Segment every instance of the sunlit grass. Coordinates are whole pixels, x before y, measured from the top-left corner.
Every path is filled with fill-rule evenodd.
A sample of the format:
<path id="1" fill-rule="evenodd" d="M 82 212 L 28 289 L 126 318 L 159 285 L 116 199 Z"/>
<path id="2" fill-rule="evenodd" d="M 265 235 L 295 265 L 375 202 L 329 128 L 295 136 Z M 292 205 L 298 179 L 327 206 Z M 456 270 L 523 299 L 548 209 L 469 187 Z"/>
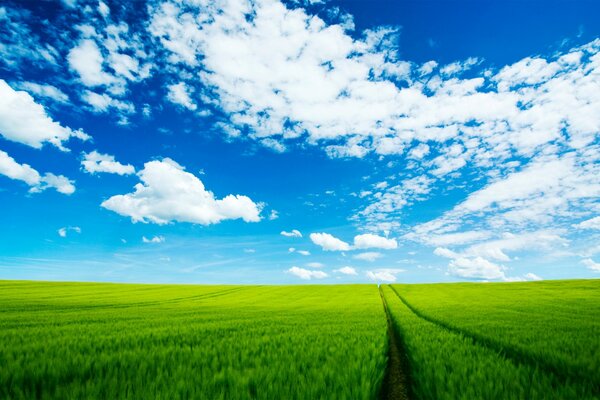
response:
<path id="1" fill-rule="evenodd" d="M 414 397 L 418 399 L 590 399 L 597 398 L 597 388 L 591 380 L 575 379 L 567 375 L 549 371 L 526 359 L 515 358 L 475 337 L 421 318 L 405 305 L 390 286 L 384 286 L 383 291 L 393 320 L 407 351 Z M 431 310 L 437 310 L 435 315 L 454 322 L 454 315 L 473 321 L 478 320 L 478 329 L 485 332 L 500 343 L 513 343 L 503 329 L 493 330 L 498 321 L 494 317 L 495 310 L 505 307 L 510 310 L 517 306 L 512 302 L 502 304 L 501 295 L 487 289 L 488 285 L 472 285 L 473 291 L 468 299 L 462 298 L 463 302 L 472 302 L 473 306 L 458 307 L 459 301 L 449 299 L 454 295 L 459 297 L 460 290 L 453 292 L 452 285 L 393 285 L 399 294 L 413 300 L 417 297 L 414 293 L 419 293 L 419 309 L 426 314 Z M 516 299 L 528 297 L 523 303 L 535 303 L 534 298 L 539 295 L 534 288 L 530 293 L 525 286 Z M 589 338 L 580 351 L 592 351 L 589 346 L 594 346 L 596 338 Z M 520 320 L 508 318 L 503 323 L 510 325 L 518 325 Z M 541 335 L 553 344 L 552 334 Z M 531 342 L 531 346 L 543 346 L 544 342 Z M 531 314 L 527 317 L 522 309 L 523 318 L 534 318 Z M 442 294 L 447 287 L 449 293 L 446 297 Z M 553 330 L 553 325 L 546 325 L 549 331 Z M 578 307 L 574 307 L 573 312 L 577 313 Z M 561 302 L 558 297 L 553 301 Z M 583 323 L 582 328 L 590 325 Z M 563 288 L 568 292 L 568 285 Z M 529 332 L 530 337 L 536 332 Z M 530 322 L 530 326 L 538 326 Z M 572 358 L 577 361 L 578 356 Z"/>
<path id="2" fill-rule="evenodd" d="M 232 399 L 327 399 L 331 398 L 372 399 L 377 397 L 385 369 L 387 343 L 385 318 L 379 295 L 374 286 L 317 286 L 269 287 L 134 285 L 0 282 L 0 399 L 47 398 L 72 399 L 97 398 L 177 399 L 181 398 Z"/>

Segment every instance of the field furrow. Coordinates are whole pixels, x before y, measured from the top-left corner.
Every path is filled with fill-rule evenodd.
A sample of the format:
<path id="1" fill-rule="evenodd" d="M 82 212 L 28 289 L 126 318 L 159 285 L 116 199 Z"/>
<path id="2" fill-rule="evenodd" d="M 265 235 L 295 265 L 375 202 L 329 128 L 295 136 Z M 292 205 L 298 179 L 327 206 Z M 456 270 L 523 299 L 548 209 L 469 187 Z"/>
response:
<path id="1" fill-rule="evenodd" d="M 410 364 L 412 391 L 416 399 L 565 399 L 593 399 L 597 398 L 590 388 L 579 383 L 561 379 L 534 366 L 516 362 L 505 355 L 478 343 L 470 337 L 426 320 L 414 313 L 396 294 L 391 287 L 387 286 L 382 288 L 392 319 L 405 344 Z"/>
<path id="2" fill-rule="evenodd" d="M 381 395 L 381 400 L 407 400 L 411 398 L 410 391 L 410 374 L 408 368 L 408 359 L 405 352 L 405 349 L 390 316 L 386 300 L 380 288 L 380 293 L 388 324 L 388 362 Z"/>
<path id="3" fill-rule="evenodd" d="M 479 342 L 520 362 L 530 363 L 571 381 L 577 381 L 593 387 L 600 396 L 600 280 L 567 281 L 495 284 L 478 284 L 393 285 L 403 300 L 415 313 L 428 320 L 471 337 Z"/>

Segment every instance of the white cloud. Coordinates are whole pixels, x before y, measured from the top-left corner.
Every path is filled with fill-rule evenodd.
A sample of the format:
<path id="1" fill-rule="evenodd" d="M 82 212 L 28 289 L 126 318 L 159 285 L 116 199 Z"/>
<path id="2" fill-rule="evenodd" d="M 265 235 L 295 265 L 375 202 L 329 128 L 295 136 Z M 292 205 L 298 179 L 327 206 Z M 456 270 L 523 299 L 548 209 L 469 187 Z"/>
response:
<path id="1" fill-rule="evenodd" d="M 312 268 L 320 268 L 324 267 L 324 264 L 317 262 L 309 262 L 311 263 L 307 263 L 306 266 Z"/>
<path id="2" fill-rule="evenodd" d="M 275 210 L 271 210 L 271 211 L 268 218 L 270 220 L 275 220 L 279 218 L 279 213 Z"/>
<path id="3" fill-rule="evenodd" d="M 82 93 L 82 100 L 89 104 L 94 112 L 100 113 L 104 113 L 108 112 L 111 108 L 124 113 L 129 114 L 134 112 L 135 108 L 133 104 L 129 102 L 116 99 L 105 93 L 100 94 L 87 90 Z"/>
<path id="4" fill-rule="evenodd" d="M 103 202 L 101 206 L 121 215 L 131 217 L 133 222 L 150 222 L 160 224 L 165 224 L 174 221 L 208 225 L 231 219 L 242 219 L 246 222 L 256 222 L 260 220 L 261 204 L 254 203 L 249 197 L 241 195 L 228 195 L 221 199 L 216 199 L 213 193 L 206 190 L 203 183 L 195 176 L 171 159 L 167 158 L 160 161 L 147 162 L 138 174 L 141 182 L 136 185 L 132 193 L 114 196 Z"/>
<path id="5" fill-rule="evenodd" d="M 469 258 L 462 258 L 451 259 L 448 270 L 450 274 L 461 278 L 485 280 L 505 279 L 504 268 L 503 266 L 495 264 L 481 257 Z"/>
<path id="6" fill-rule="evenodd" d="M 408 158 L 417 159 L 421 159 L 427 155 L 428 153 L 429 155 L 430 148 L 427 144 L 423 143 L 421 143 L 409 151 L 408 156 Z"/>
<path id="7" fill-rule="evenodd" d="M 280 235 L 287 237 L 302 237 L 301 231 L 294 229 L 289 232 L 285 231 L 281 231 Z"/>
<path id="8" fill-rule="evenodd" d="M 442 257 L 449 258 L 457 258 L 461 256 L 457 253 L 453 251 L 443 247 L 438 247 L 434 249 L 434 254 Z"/>
<path id="9" fill-rule="evenodd" d="M 168 92 L 167 97 L 170 102 L 180 105 L 188 109 L 193 111 L 197 109 L 197 105 L 193 102 L 190 96 L 191 92 L 190 88 L 183 82 L 178 83 L 167 86 Z"/>
<path id="10" fill-rule="evenodd" d="M 328 274 L 322 271 L 318 271 L 310 270 L 293 266 L 287 272 L 292 274 L 300 278 L 305 280 L 318 279 L 322 279 L 328 277 Z"/>
<path id="11" fill-rule="evenodd" d="M 145 243 L 154 243 L 154 244 L 166 242 L 164 236 L 153 236 L 152 238 L 148 238 L 145 236 L 142 237 L 142 242 Z"/>
<path id="12" fill-rule="evenodd" d="M 543 278 L 533 273 L 527 273 L 524 275 L 525 279 L 533 281 L 538 281 L 543 280 Z"/>
<path id="13" fill-rule="evenodd" d="M 67 57 L 67 60 L 71 69 L 78 73 L 82 83 L 88 87 L 92 87 L 116 83 L 116 78 L 103 69 L 104 58 L 98 46 L 94 40 L 90 39 L 84 39 L 79 42 L 77 46 L 71 49 Z"/>
<path id="14" fill-rule="evenodd" d="M 586 267 L 592 271 L 596 272 L 600 272 L 600 263 L 595 262 L 595 261 L 590 258 L 586 258 L 586 259 L 581 260 L 581 263 L 586 266 Z"/>
<path id="15" fill-rule="evenodd" d="M 479 256 L 500 261 L 511 261 L 510 257 L 506 253 L 507 251 L 534 250 L 545 250 L 550 251 L 558 247 L 567 245 L 567 241 L 555 233 L 550 231 L 535 231 L 537 232 L 515 234 L 505 233 L 501 239 L 494 240 L 476 244 L 469 247 L 465 250 L 465 254 Z"/>
<path id="16" fill-rule="evenodd" d="M 48 188 L 53 188 L 60 193 L 64 194 L 69 195 L 74 193 L 76 189 L 74 185 L 73 186 L 73 181 L 64 176 L 60 175 L 55 175 L 51 173 L 46 173 L 41 180 L 41 185 L 33 188 L 29 191 L 36 192 L 42 191 Z"/>
<path id="17" fill-rule="evenodd" d="M 116 161 L 114 156 L 98 153 L 97 151 L 93 151 L 84 155 L 84 158 L 81 163 L 85 171 L 92 174 L 101 172 L 104 173 L 111 173 L 121 175 L 127 175 L 135 173 L 135 170 L 133 166 L 128 164 L 126 165 L 120 163 Z"/>
<path id="18" fill-rule="evenodd" d="M 358 274 L 355 268 L 347 266 L 334 270 L 334 272 L 337 272 L 346 275 L 358 275 Z"/>
<path id="19" fill-rule="evenodd" d="M 375 196 L 373 201 L 354 216 L 354 220 L 366 219 L 368 228 L 375 230 L 383 224 L 387 225 L 387 230 L 393 225 L 398 223 L 392 220 L 399 216 L 403 208 L 423 199 L 430 193 L 433 181 L 430 177 L 423 175 L 403 180 L 399 185 L 387 187 L 379 194 Z M 364 197 L 372 194 L 372 191 L 361 193 L 360 197 Z"/>
<path id="20" fill-rule="evenodd" d="M 70 69 L 78 74 L 80 82 L 86 87 L 95 91 L 85 90 L 81 96 L 82 100 L 89 104 L 95 112 L 107 112 L 109 108 L 119 111 L 118 115 L 120 124 L 126 123 L 125 118 L 122 114 L 133 113 L 135 109 L 133 103 L 122 99 L 128 92 L 128 83 L 133 82 L 139 82 L 151 76 L 153 54 L 146 52 L 152 50 L 148 45 L 147 40 L 141 38 L 140 33 L 133 31 L 126 22 L 122 20 L 117 24 L 110 23 L 109 15 L 110 11 L 106 4 L 99 2 L 98 8 L 99 14 L 104 17 L 106 23 L 98 23 L 94 25 L 82 24 L 75 26 L 81 36 L 74 47 L 70 49 L 67 58 Z"/>
<path id="21" fill-rule="evenodd" d="M 351 249 L 349 244 L 327 233 L 311 233 L 309 237 L 313 243 L 319 246 L 326 251 L 347 251 Z"/>
<path id="22" fill-rule="evenodd" d="M 80 232 L 81 234 L 81 228 L 77 226 L 72 226 L 74 227 L 68 226 L 70 227 L 63 227 L 59 229 L 58 230 L 57 232 L 60 237 L 67 237 L 68 232 L 71 231 L 79 234 Z"/>
<path id="23" fill-rule="evenodd" d="M 362 234 L 354 237 L 354 247 L 357 249 L 378 248 L 383 249 L 397 249 L 398 245 L 395 239 L 388 239 L 388 238 L 372 234 Z"/>
<path id="24" fill-rule="evenodd" d="M 363 252 L 365 253 L 360 253 L 353 256 L 354 259 L 365 261 L 372 262 L 384 256 L 380 253 L 376 252 Z"/>
<path id="25" fill-rule="evenodd" d="M 39 185 L 41 178 L 40 174 L 34 169 L 27 164 L 19 164 L 5 152 L 0 150 L 0 174 L 7 176 L 11 179 L 23 181 L 30 186 L 35 186 Z"/>
<path id="26" fill-rule="evenodd" d="M 472 158 L 476 164 L 484 163 L 489 157 L 508 158 L 511 149 L 522 155 L 531 155 L 535 149 L 554 140 L 571 144 L 593 140 L 599 121 L 600 95 L 596 95 L 594 77 L 600 65 L 596 60 L 600 45 L 598 40 L 549 58 L 527 58 L 499 70 L 475 71 L 474 77 L 462 78 L 459 74 L 481 62 L 473 57 L 437 68 L 435 60 L 422 65 L 401 61 L 393 39 L 399 31 L 391 28 L 381 28 L 352 34 L 344 21 L 329 23 L 298 8 L 291 10 L 279 1 L 230 0 L 214 5 L 181 6 L 173 1 L 152 8 L 150 31 L 169 53 L 168 60 L 173 66 L 202 67 L 198 84 L 213 89 L 218 106 L 231 116 L 229 124 L 234 130 L 242 128 L 258 140 L 268 137 L 283 139 L 306 135 L 309 143 L 321 146 L 332 156 L 361 157 L 372 151 L 382 154 L 399 154 L 412 143 L 438 147 L 453 139 L 462 142 L 477 139 L 480 145 L 466 156 L 453 159 L 445 155 L 439 160 L 437 174 L 441 176 L 459 169 Z"/>
<path id="27" fill-rule="evenodd" d="M 80 130 L 74 131 L 67 127 L 62 126 L 49 117 L 44 108 L 39 104 L 26 92 L 13 90 L 4 80 L 0 79 L 0 134 L 9 140 L 25 144 L 35 148 L 41 148 L 45 142 L 49 143 L 63 150 L 63 143 L 72 137 L 78 138 L 82 140 L 88 140 L 90 137 Z"/>
<path id="28" fill-rule="evenodd" d="M 56 87 L 48 84 L 41 84 L 33 82 L 25 81 L 23 82 L 19 82 L 16 86 L 17 88 L 28 92 L 36 96 L 43 98 L 51 99 L 59 103 L 69 103 L 69 97 L 62 91 Z"/>
<path id="29" fill-rule="evenodd" d="M 107 4 L 100 0 L 98 3 L 98 10 L 101 15 L 105 18 L 107 18 L 108 17 L 110 13 L 110 9 L 107 5 Z"/>
<path id="30" fill-rule="evenodd" d="M 368 271 L 366 273 L 367 278 L 373 281 L 380 282 L 380 281 L 387 282 L 394 282 L 398 279 L 396 275 L 406 271 L 402 269 L 377 269 Z"/>
<path id="31" fill-rule="evenodd" d="M 27 164 L 20 164 L 17 162 L 5 152 L 0 150 L 0 174 L 4 175 L 11 179 L 23 181 L 30 186 L 30 192 L 37 193 L 42 191 L 48 188 L 52 188 L 61 193 L 69 195 L 75 192 L 75 187 L 72 181 L 61 175 L 58 176 L 51 173 L 47 173 L 42 176 L 39 172 Z"/>
<path id="32" fill-rule="evenodd" d="M 587 229 L 600 230 L 600 216 L 598 216 L 581 222 L 573 226 L 576 228 L 583 229 Z"/>

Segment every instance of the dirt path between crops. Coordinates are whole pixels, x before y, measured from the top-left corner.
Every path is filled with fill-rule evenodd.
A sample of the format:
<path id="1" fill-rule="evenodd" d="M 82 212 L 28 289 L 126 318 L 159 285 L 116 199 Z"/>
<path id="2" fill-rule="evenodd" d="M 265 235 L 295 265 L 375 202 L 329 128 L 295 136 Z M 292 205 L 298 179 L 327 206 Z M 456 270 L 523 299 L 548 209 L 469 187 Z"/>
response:
<path id="1" fill-rule="evenodd" d="M 388 338 L 389 342 L 388 351 L 388 363 L 386 368 L 386 372 L 381 393 L 381 400 L 406 400 L 410 399 L 409 393 L 410 391 L 409 384 L 408 363 L 399 336 L 394 328 L 388 309 L 386 300 L 381 289 L 379 289 L 383 305 L 386 315 L 388 327 Z"/>

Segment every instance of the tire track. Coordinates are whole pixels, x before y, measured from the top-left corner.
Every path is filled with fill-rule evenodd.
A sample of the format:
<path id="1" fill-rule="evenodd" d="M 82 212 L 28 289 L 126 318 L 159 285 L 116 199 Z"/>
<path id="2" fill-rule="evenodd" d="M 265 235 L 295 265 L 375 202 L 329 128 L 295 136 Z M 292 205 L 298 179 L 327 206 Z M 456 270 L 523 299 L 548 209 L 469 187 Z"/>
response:
<path id="1" fill-rule="evenodd" d="M 487 337 L 470 332 L 424 314 L 409 303 L 392 285 L 388 285 L 401 302 L 418 317 L 426 321 L 434 324 L 453 333 L 461 335 L 470 339 L 476 344 L 495 352 L 500 356 L 504 357 L 518 364 L 525 364 L 555 376 L 560 380 L 564 381 L 577 382 L 591 388 L 594 394 L 600 395 L 600 383 L 596 382 L 590 377 L 579 371 L 565 370 L 554 364 L 538 358 L 528 353 L 513 347 L 507 346 Z"/>
<path id="2" fill-rule="evenodd" d="M 387 302 L 384 296 L 383 291 L 379 288 L 380 295 L 386 316 L 388 328 L 388 363 L 380 397 L 383 400 L 408 400 L 411 398 L 410 393 L 410 379 L 406 354 L 401 339 L 394 326 L 388 310 Z"/>

